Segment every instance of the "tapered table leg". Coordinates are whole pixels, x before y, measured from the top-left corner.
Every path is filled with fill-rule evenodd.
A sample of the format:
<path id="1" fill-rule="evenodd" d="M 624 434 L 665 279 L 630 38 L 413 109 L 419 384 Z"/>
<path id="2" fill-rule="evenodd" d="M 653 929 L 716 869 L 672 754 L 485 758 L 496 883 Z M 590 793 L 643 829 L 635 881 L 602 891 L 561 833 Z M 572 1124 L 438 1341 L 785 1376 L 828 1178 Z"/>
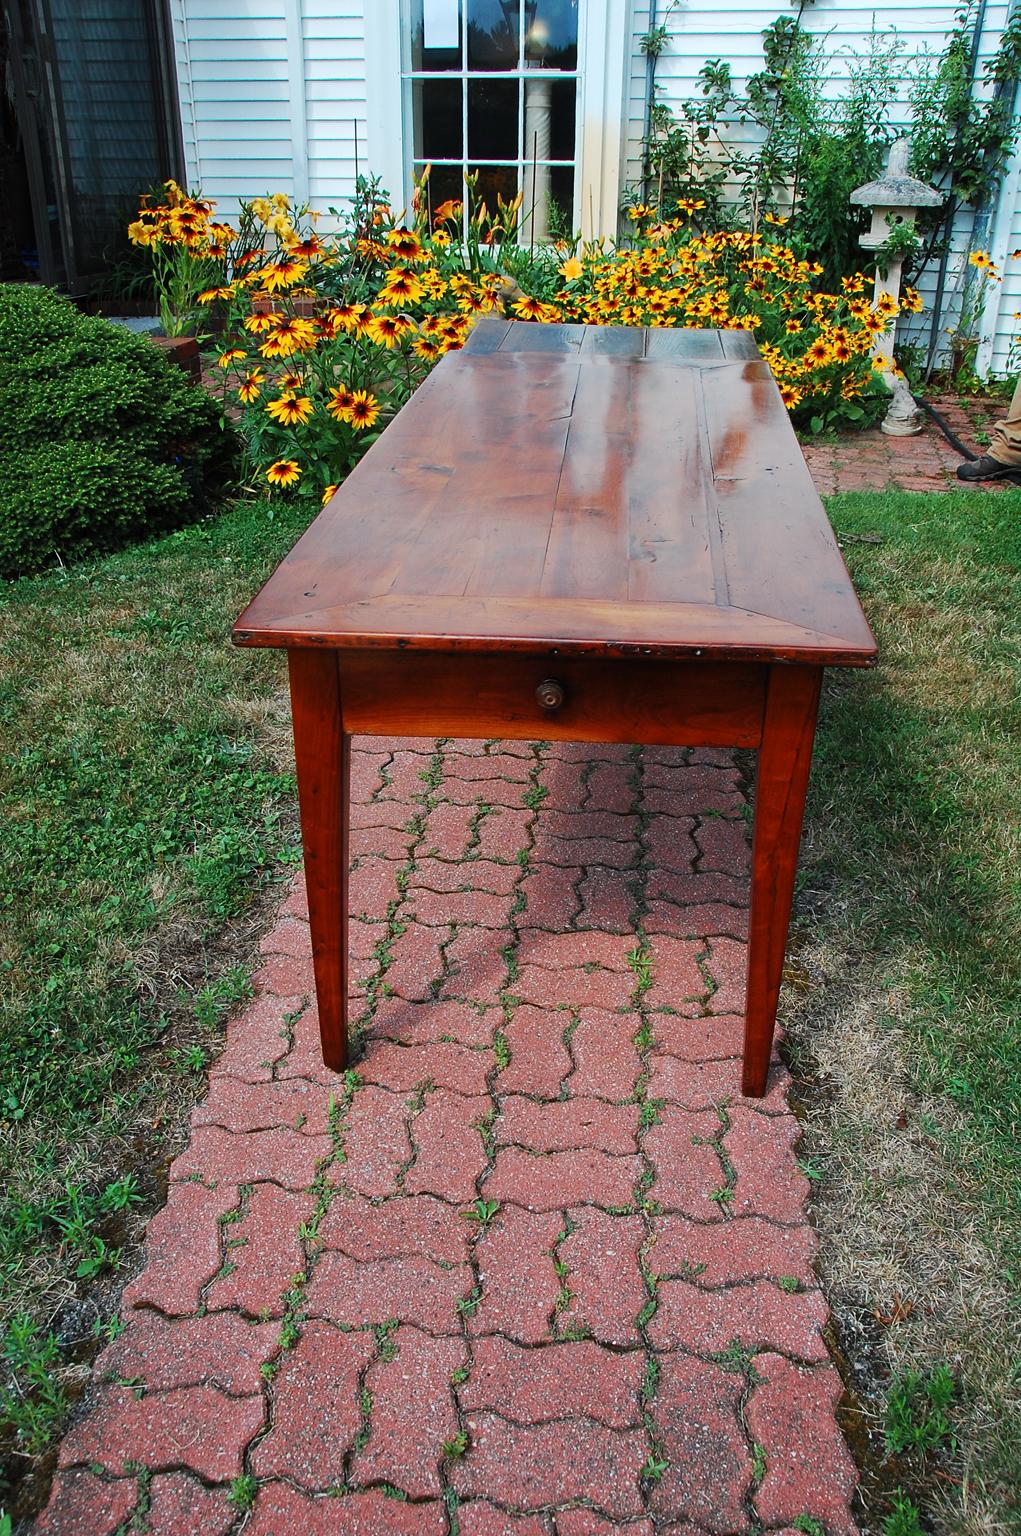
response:
<path id="1" fill-rule="evenodd" d="M 773 664 L 770 671 L 761 748 L 759 752 L 756 794 L 747 979 L 746 1020 L 742 1091 L 749 1096 L 761 1096 L 766 1088 L 801 834 L 822 675 L 822 668 Z"/>
<path id="2" fill-rule="evenodd" d="M 337 654 L 331 649 L 303 648 L 288 651 L 297 779 L 316 987 L 324 1063 L 333 1070 L 342 1071 L 347 1061 L 348 919 L 350 738 L 342 729 Z"/>

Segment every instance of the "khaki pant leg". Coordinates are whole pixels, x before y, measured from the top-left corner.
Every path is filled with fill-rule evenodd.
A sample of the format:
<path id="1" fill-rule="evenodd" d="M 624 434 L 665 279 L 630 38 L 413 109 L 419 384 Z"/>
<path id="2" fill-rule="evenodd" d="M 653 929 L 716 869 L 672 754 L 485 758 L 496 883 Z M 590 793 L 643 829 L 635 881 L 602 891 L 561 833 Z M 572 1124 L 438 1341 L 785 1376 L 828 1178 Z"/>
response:
<path id="1" fill-rule="evenodd" d="M 1021 377 L 1019 377 L 1009 409 L 1005 418 L 993 426 L 988 454 L 1000 463 L 1021 466 Z"/>

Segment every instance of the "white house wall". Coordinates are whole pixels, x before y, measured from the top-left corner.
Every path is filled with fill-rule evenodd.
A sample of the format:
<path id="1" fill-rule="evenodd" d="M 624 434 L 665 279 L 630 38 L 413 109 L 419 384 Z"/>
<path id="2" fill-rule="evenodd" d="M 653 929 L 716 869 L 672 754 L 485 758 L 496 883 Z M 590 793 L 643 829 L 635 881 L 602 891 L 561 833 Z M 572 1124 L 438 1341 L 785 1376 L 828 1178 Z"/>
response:
<path id="1" fill-rule="evenodd" d="M 367 162 L 366 123 L 379 117 L 367 104 L 365 6 L 396 6 L 399 0 L 171 0 L 188 180 L 230 216 L 237 212 L 237 199 L 282 190 L 325 211 L 352 196 L 356 172 L 380 168 Z M 739 0 L 726 10 L 692 0 L 658 0 L 658 20 L 666 22 L 669 38 L 655 70 L 659 100 L 675 106 L 698 92 L 698 71 L 709 57 L 727 59 L 739 90 L 762 63 L 761 32 L 776 16 L 796 14 L 786 0 Z M 908 59 L 926 47 L 938 53 L 955 18 L 956 0 L 936 4 L 905 0 L 868 7 L 835 0 L 820 0 L 804 7 L 803 26 L 825 37 L 832 63 L 827 91 L 836 96 L 846 83 L 848 59 L 863 47 L 870 30 L 898 29 Z M 650 25 L 650 0 L 631 0 L 630 66 L 625 70 L 624 184 L 640 180 L 646 96 L 646 62 L 639 41 Z M 984 357 L 998 373 L 1005 370 L 1021 300 L 1021 262 L 1008 263 L 998 309 L 988 317 Z M 1008 14 L 1005 3 L 987 4 L 982 59 L 994 51 Z M 1021 222 L 1015 177 L 1010 186 L 1013 218 L 1000 220 L 1001 245 L 1021 246 Z M 400 114 L 389 111 L 382 116 L 395 141 L 385 156 L 392 174 L 399 161 Z M 960 217 L 953 242 L 963 261 L 971 216 Z M 907 122 L 908 83 L 897 113 Z M 932 290 L 934 270 L 923 286 Z"/>

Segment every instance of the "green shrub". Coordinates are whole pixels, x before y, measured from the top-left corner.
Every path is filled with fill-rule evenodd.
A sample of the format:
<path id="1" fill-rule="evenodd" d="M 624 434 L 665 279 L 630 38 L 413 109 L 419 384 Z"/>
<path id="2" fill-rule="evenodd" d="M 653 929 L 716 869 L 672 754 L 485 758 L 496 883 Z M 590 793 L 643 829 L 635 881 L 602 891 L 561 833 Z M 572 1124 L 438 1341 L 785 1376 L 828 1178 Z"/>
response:
<path id="1" fill-rule="evenodd" d="M 0 576 L 13 577 L 60 561 L 66 563 L 188 521 L 204 513 L 229 483 L 235 464 L 234 436 L 221 427 L 219 407 L 148 341 L 99 318 L 83 316 L 70 301 L 45 288 L 5 285 L 0 286 L 0 373 L 6 398 L 0 417 L 0 454 L 6 470 L 0 490 Z"/>

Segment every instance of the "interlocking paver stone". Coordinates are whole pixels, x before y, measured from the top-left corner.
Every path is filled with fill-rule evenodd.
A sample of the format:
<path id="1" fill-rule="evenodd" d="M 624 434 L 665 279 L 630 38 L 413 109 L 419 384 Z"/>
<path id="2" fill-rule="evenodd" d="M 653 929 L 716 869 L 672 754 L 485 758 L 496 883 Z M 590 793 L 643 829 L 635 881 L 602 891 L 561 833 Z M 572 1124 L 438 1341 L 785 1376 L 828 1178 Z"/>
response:
<path id="1" fill-rule="evenodd" d="M 60 1466 L 97 1465 L 120 1477 L 138 1463 L 155 1471 L 187 1467 L 209 1482 L 228 1481 L 242 1474 L 244 1449 L 264 1425 L 265 1406 L 261 1395 L 233 1397 L 204 1383 L 139 1397 L 130 1389 L 109 1385 L 98 1394 L 91 1412 L 67 1434 L 60 1450 Z"/>
<path id="2" fill-rule="evenodd" d="M 774 1349 L 804 1360 L 815 1361 L 827 1358 L 821 1332 L 829 1311 L 818 1289 L 789 1294 L 767 1280 L 710 1291 L 682 1279 L 660 1281 L 657 1310 L 648 1325 L 649 1338 L 658 1349 L 678 1347 L 706 1356 L 722 1352 L 735 1340 L 750 1350 Z"/>
<path id="3" fill-rule="evenodd" d="M 274 1382 L 272 1422 L 269 1432 L 252 1453 L 252 1469 L 258 1477 L 284 1477 L 309 1490 L 324 1489 L 343 1477 L 345 1458 L 362 1422 L 359 1389 L 360 1376 L 374 1356 L 376 1345 L 372 1333 L 343 1331 L 323 1323 L 308 1322 L 294 1348 L 286 1353 Z"/>
<path id="4" fill-rule="evenodd" d="M 316 1200 L 308 1191 L 290 1192 L 274 1184 L 256 1184 L 248 1197 L 245 1214 L 240 1221 L 223 1227 L 224 1258 L 228 1271 L 216 1279 L 204 1294 L 208 1309 L 235 1308 L 252 1317 L 281 1315 L 284 1309 L 282 1295 L 295 1273 L 303 1268 L 304 1258 L 299 1232 L 300 1225 L 311 1218 Z"/>
<path id="5" fill-rule="evenodd" d="M 756 1372 L 762 1381 L 753 1388 L 747 1409 L 748 1430 L 764 1448 L 766 1472 L 753 1500 L 761 1519 L 768 1524 L 791 1523 L 806 1513 L 823 1525 L 829 1536 L 855 1536 L 856 1528 L 847 1508 L 856 1482 L 856 1471 L 833 1416 L 842 1391 L 839 1378 L 832 1367 L 802 1368 L 778 1355 L 761 1355 L 756 1358 Z"/>
<path id="6" fill-rule="evenodd" d="M 526 1096 L 508 1095 L 501 1099 L 500 1112 L 493 1129 L 497 1144 L 515 1144 L 541 1153 L 588 1147 L 610 1153 L 624 1154 L 637 1152 L 639 1110 L 637 1105 L 612 1105 L 597 1099 L 575 1098 L 549 1103 L 540 1103 Z"/>
<path id="7" fill-rule="evenodd" d="M 740 1403 L 745 1384 L 742 1375 L 685 1355 L 662 1359 L 658 1387 L 652 1410 L 669 1466 L 653 1488 L 650 1500 L 653 1514 L 662 1520 L 683 1519 L 720 1536 L 732 1536 L 747 1529 L 748 1521 L 744 1501 L 752 1482 L 752 1458 L 740 1420 Z"/>
<path id="8" fill-rule="evenodd" d="M 423 1109 L 412 1122 L 412 1137 L 416 1151 L 415 1160 L 405 1176 L 404 1187 L 409 1194 L 430 1193 L 452 1201 L 469 1201 L 475 1197 L 477 1182 L 487 1165 L 487 1155 L 478 1124 L 491 1107 L 490 1098 L 480 1096 L 468 1098 L 460 1094 L 439 1089 L 427 1094 Z"/>
<path id="9" fill-rule="evenodd" d="M 438 1334 L 457 1331 L 457 1301 L 467 1298 L 472 1289 L 472 1272 L 465 1264 L 450 1268 L 418 1255 L 391 1259 L 358 1261 L 339 1251 L 323 1252 L 316 1265 L 308 1291 L 308 1315 L 332 1320 L 342 1326 L 358 1327 L 383 1323 L 393 1318 Z"/>
<path id="10" fill-rule="evenodd" d="M 206 1383 L 237 1396 L 257 1393 L 261 1388 L 260 1366 L 276 1353 L 277 1326 L 271 1323 L 253 1324 L 235 1313 L 213 1312 L 194 1318 L 171 1319 L 147 1309 L 103 1351 L 97 1362 L 97 1374 L 139 1384 L 151 1393 Z"/>
<path id="11" fill-rule="evenodd" d="M 492 1172 L 485 1182 L 484 1193 L 487 1199 L 506 1200 L 536 1211 L 549 1211 L 580 1203 L 596 1203 L 617 1207 L 631 1202 L 642 1165 L 638 1156 L 613 1156 L 587 1148 L 535 1156 L 517 1146 L 504 1148 L 497 1152 Z"/>
<path id="12" fill-rule="evenodd" d="M 396 1192 L 400 1171 L 411 1161 L 412 1149 L 409 1127 L 410 1108 L 407 1095 L 367 1083 L 356 1091 L 346 1111 L 343 1130 L 345 1158 L 343 1177 L 345 1184 L 362 1195 L 376 1198 Z"/>
<path id="13" fill-rule="evenodd" d="M 379 1359 L 366 1374 L 365 1387 L 371 1399 L 369 1440 L 353 1459 L 350 1476 L 355 1484 L 385 1481 L 415 1499 L 441 1496 L 440 1464 L 444 1456 L 443 1446 L 455 1439 L 459 1427 L 450 1378 L 466 1361 L 465 1345 L 460 1338 L 434 1338 L 412 1327 L 400 1326 L 388 1345 L 397 1352 L 393 1359 Z"/>
<path id="14" fill-rule="evenodd" d="M 326 1248 L 336 1248 L 354 1258 L 365 1261 L 416 1256 L 423 1256 L 438 1264 L 468 1262 L 471 1225 L 461 1217 L 458 1208 L 429 1194 L 400 1196 L 377 1204 L 363 1199 L 334 1200 L 320 1226 L 319 1237 Z"/>
<path id="15" fill-rule="evenodd" d="M 575 1499 L 587 1499 L 609 1514 L 619 1516 L 638 1515 L 644 1512 L 637 1480 L 648 1453 L 648 1440 L 644 1432 L 611 1430 L 586 1420 L 572 1419 L 534 1427 L 513 1424 L 495 1414 L 484 1412 L 467 1416 L 469 1446 L 466 1455 L 451 1469 L 450 1480 L 461 1497 L 489 1497 L 507 1506 L 524 1512 Z"/>
<path id="16" fill-rule="evenodd" d="M 524 1343 L 537 1343 L 550 1337 L 550 1321 L 560 1293 L 560 1280 L 555 1269 L 553 1251 L 563 1223 L 558 1212 L 538 1213 L 508 1204 L 481 1237 L 476 1252 L 481 1288 L 481 1303 L 468 1320 L 469 1331 L 474 1334 L 498 1332 Z"/>
<path id="17" fill-rule="evenodd" d="M 479 1338 L 474 1345 L 472 1370 L 468 1382 L 457 1390 L 464 1412 L 492 1411 L 521 1424 L 535 1424 L 581 1416 L 620 1430 L 642 1424 L 639 1397 L 647 1363 L 641 1351 L 621 1352 L 609 1350 L 590 1340 L 555 1343 L 527 1349 L 501 1336 Z"/>
<path id="18" fill-rule="evenodd" d="M 583 1321 L 601 1342 L 620 1346 L 639 1345 L 641 1340 L 635 1319 L 649 1299 L 639 1265 L 639 1250 L 646 1235 L 644 1222 L 639 1216 L 615 1215 L 588 1207 L 568 1213 L 572 1229 L 558 1249 L 559 1258 L 567 1267 L 567 1284 L 573 1298 L 561 1321 L 563 1326 Z"/>
<path id="19" fill-rule="evenodd" d="M 238 1508 L 230 1501 L 227 1488 L 210 1489 L 183 1473 L 163 1473 L 152 1479 L 149 1489 L 149 1505 L 145 1527 L 147 1536 L 227 1536 L 235 1524 Z"/>
<path id="20" fill-rule="evenodd" d="M 58 1472 L 54 1479 L 48 1505 L 34 1525 L 37 1536 L 114 1536 L 134 1509 L 137 1501 L 137 1480 L 133 1477 L 113 1480 L 101 1478 L 89 1470 L 82 1468 Z"/>
<path id="21" fill-rule="evenodd" d="M 81 1419 L 66 1435 L 49 1508 L 35 1528 L 49 1536 L 113 1536 L 137 1507 L 136 1464 L 150 1473 L 148 1527 L 156 1536 L 224 1536 L 241 1522 L 227 1489 L 244 1470 L 260 1478 L 245 1536 L 447 1536 L 447 1489 L 458 1493 L 461 1536 L 654 1536 L 742 1536 L 758 1526 L 784 1536 L 806 1514 L 833 1536 L 853 1536 L 849 1505 L 855 1474 L 834 1418 L 840 1385 L 822 1346 L 827 1309 L 816 1279 L 787 1069 L 775 1058 L 765 1099 L 740 1096 L 748 889 L 742 780 L 725 750 L 372 739 L 355 741 L 351 898 L 352 1009 L 363 1030 L 355 1088 L 321 1063 L 303 874 L 298 873 L 263 941 L 253 999 L 233 1022 L 184 1152 L 173 1162 L 167 1206 L 150 1221 L 141 1271 L 124 1292 L 125 1331 L 100 1355 Z M 719 1363 L 735 1341 L 754 1351 L 754 1379 Z M 659 1481 L 641 1482 L 650 1447 L 668 1463 Z M 423 834 L 424 774 L 438 770 Z M 297 1332 L 281 1335 L 284 1307 L 293 1307 Z M 467 1220 L 481 1191 L 486 1220 Z M 654 1113 L 640 1115 L 639 1082 Z"/>
<path id="22" fill-rule="evenodd" d="M 376 1489 L 340 1498 L 305 1495 L 283 1482 L 272 1482 L 259 1489 L 251 1520 L 245 1526 L 246 1536 L 355 1536 L 438 1536 L 446 1536 L 448 1525 L 445 1505 L 439 1501 L 417 1504 L 402 1502 Z"/>

